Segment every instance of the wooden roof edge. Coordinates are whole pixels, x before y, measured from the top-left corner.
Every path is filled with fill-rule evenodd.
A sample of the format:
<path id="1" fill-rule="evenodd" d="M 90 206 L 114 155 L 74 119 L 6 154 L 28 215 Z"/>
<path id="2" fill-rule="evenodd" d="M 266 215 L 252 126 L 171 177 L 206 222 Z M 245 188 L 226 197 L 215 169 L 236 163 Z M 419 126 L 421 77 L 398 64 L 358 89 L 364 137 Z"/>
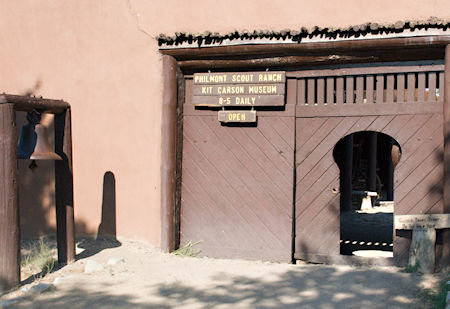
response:
<path id="1" fill-rule="evenodd" d="M 70 104 L 63 100 L 47 99 L 40 97 L 17 95 L 2 93 L 0 96 L 0 104 L 5 104 L 9 103 L 14 104 L 15 110 L 20 111 L 30 111 L 37 110 L 48 113 L 60 113 L 65 110 L 70 109 Z"/>
<path id="2" fill-rule="evenodd" d="M 342 27 L 333 27 L 329 26 L 325 27 L 316 26 L 308 27 L 301 27 L 298 29 L 285 29 L 277 31 L 269 30 L 236 30 L 226 33 L 206 31 L 202 33 L 195 33 L 177 32 L 173 35 L 160 34 L 157 38 L 159 46 L 176 46 L 184 43 L 208 46 L 212 44 L 221 44 L 223 41 L 267 39 L 288 40 L 299 43 L 306 38 L 312 38 L 318 36 L 330 38 L 345 38 L 356 37 L 365 34 L 375 34 L 400 33 L 407 30 L 426 29 L 441 29 L 446 30 L 450 28 L 450 20 L 441 19 L 433 16 L 425 20 L 414 20 L 398 21 L 390 23 L 381 23 L 369 22 L 357 25 L 353 25 Z"/>

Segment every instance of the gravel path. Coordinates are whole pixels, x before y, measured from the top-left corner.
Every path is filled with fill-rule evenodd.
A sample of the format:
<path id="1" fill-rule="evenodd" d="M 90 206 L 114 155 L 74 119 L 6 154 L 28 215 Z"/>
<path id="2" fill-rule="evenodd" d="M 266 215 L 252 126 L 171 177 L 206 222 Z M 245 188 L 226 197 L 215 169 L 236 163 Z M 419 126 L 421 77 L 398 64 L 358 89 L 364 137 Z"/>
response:
<path id="1" fill-rule="evenodd" d="M 78 261 L 29 284 L 18 290 L 2 297 L 4 308 L 262 308 L 428 308 L 422 291 L 424 287 L 429 288 L 438 281 L 437 277 L 405 273 L 394 267 L 360 267 L 313 265 L 308 264 L 294 265 L 253 261 L 182 257 L 162 253 L 157 249 L 140 243 L 125 241 L 112 248 L 105 243 L 92 241 L 84 244 L 86 250 L 79 255 Z M 24 292 L 39 283 L 51 283 L 50 289 L 43 293 Z M 93 272 L 85 273 L 86 266 Z"/>

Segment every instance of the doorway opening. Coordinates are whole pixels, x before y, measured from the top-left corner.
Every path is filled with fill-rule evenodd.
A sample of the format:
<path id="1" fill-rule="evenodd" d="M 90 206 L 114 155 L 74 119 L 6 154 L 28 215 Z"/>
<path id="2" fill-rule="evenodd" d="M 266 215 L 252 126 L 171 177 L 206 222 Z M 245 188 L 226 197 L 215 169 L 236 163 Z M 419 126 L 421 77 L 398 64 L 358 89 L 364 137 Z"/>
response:
<path id="1" fill-rule="evenodd" d="M 333 152 L 334 159 L 340 170 L 340 254 L 345 255 L 351 255 L 369 257 L 393 257 L 393 224 L 394 202 L 394 170 L 401 158 L 401 149 L 399 143 L 391 137 L 382 133 L 371 131 L 362 131 L 345 136 L 335 146 Z"/>

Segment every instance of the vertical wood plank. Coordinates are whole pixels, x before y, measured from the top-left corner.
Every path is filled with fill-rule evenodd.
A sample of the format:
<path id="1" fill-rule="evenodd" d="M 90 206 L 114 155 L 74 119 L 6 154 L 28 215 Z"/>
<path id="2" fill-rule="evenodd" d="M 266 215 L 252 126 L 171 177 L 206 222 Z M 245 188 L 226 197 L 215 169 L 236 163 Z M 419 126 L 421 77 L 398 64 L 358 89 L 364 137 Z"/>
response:
<path id="1" fill-rule="evenodd" d="M 73 186 L 72 161 L 71 117 L 71 111 L 67 110 L 66 112 L 55 115 L 55 151 L 63 159 L 55 161 L 55 193 L 57 233 L 58 261 L 61 264 L 66 264 L 75 261 L 75 242 L 74 219 Z"/>
<path id="2" fill-rule="evenodd" d="M 344 81 L 343 77 L 337 77 L 336 80 L 336 104 L 343 104 L 344 102 Z"/>
<path id="3" fill-rule="evenodd" d="M 342 210 L 350 210 L 352 202 L 352 172 L 353 150 L 353 135 L 350 135 L 344 138 L 345 147 L 345 151 L 344 166 L 342 172 L 342 185 L 344 187 L 340 190 L 342 195 L 341 200 L 342 198 Z"/>
<path id="4" fill-rule="evenodd" d="M 372 75 L 368 75 L 366 78 L 366 103 L 373 103 L 374 101 L 374 76 Z"/>
<path id="5" fill-rule="evenodd" d="M 382 75 L 377 75 L 376 78 L 376 103 L 383 103 L 384 101 L 384 76 Z"/>
<path id="6" fill-rule="evenodd" d="M 329 104 L 333 104 L 335 103 L 334 96 L 334 78 L 332 77 L 328 77 L 326 80 L 326 84 L 327 94 L 326 103 Z"/>
<path id="7" fill-rule="evenodd" d="M 318 78 L 317 81 L 317 104 L 319 104 L 323 105 L 324 103 L 325 86 L 325 82 L 324 78 Z"/>
<path id="8" fill-rule="evenodd" d="M 444 135 L 444 167 L 443 192 L 444 206 L 443 213 L 450 213 L 450 45 L 447 45 L 445 51 L 445 62 L 444 91 L 443 95 L 444 99 L 443 107 Z M 442 261 L 442 267 L 446 267 L 450 266 L 450 230 L 446 228 L 443 233 Z"/>
<path id="9" fill-rule="evenodd" d="M 349 104 L 353 104 L 354 102 L 354 77 L 352 76 L 347 76 L 346 79 L 346 103 Z"/>
<path id="10" fill-rule="evenodd" d="M 376 171 L 377 143 L 377 133 L 375 132 L 371 132 L 369 136 L 369 142 L 368 140 L 369 145 L 368 156 L 368 169 L 367 173 L 368 177 L 368 182 L 367 189 L 371 191 L 376 191 Z"/>
<path id="11" fill-rule="evenodd" d="M 407 102 L 412 102 L 416 101 L 415 97 L 416 81 L 415 73 L 408 73 L 407 76 Z"/>
<path id="12" fill-rule="evenodd" d="M 0 103 L 0 292 L 4 292 L 18 285 L 20 281 L 20 236 L 19 213 L 18 197 L 17 144 L 14 105 Z"/>
<path id="13" fill-rule="evenodd" d="M 429 72 L 428 75 L 428 95 L 426 99 L 429 102 L 435 102 L 436 100 L 436 72 Z"/>
<path id="14" fill-rule="evenodd" d="M 312 105 L 315 104 L 315 81 L 313 78 L 309 78 L 307 81 L 307 103 L 308 105 Z"/>
<path id="15" fill-rule="evenodd" d="M 439 96 L 438 101 L 442 101 L 444 100 L 444 96 L 445 84 L 444 72 L 439 72 Z"/>
<path id="16" fill-rule="evenodd" d="M 364 76 L 357 76 L 356 79 L 356 103 L 361 104 L 363 103 L 364 97 Z"/>
<path id="17" fill-rule="evenodd" d="M 306 101 L 306 84 L 305 79 L 299 79 L 297 83 L 297 101 L 299 105 L 305 105 Z"/>
<path id="18" fill-rule="evenodd" d="M 422 73 L 418 73 L 418 90 L 417 88 L 418 94 L 418 101 L 420 102 L 424 102 L 425 100 L 425 85 L 426 79 L 425 73 L 421 72 Z"/>
<path id="19" fill-rule="evenodd" d="M 393 73 L 386 76 L 387 77 L 386 102 L 390 103 L 394 102 L 394 82 L 395 82 Z"/>
<path id="20" fill-rule="evenodd" d="M 405 100 L 405 76 L 403 73 L 399 73 L 397 76 L 397 102 L 404 102 Z"/>
<path id="21" fill-rule="evenodd" d="M 175 210 L 176 182 L 176 157 L 177 115 L 177 63 L 174 57 L 163 55 L 163 91 L 162 114 L 162 123 L 161 168 L 161 249 L 167 252 L 173 251 L 175 248 L 176 237 L 175 236 L 175 220 L 174 216 Z"/>

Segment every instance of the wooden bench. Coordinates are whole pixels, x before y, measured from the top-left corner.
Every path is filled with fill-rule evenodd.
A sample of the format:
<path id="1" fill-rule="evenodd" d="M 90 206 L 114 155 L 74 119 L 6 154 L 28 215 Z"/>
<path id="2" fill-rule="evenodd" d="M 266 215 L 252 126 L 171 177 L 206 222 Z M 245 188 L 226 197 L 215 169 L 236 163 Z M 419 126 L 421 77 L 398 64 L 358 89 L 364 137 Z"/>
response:
<path id="1" fill-rule="evenodd" d="M 413 267 L 417 267 L 419 272 L 428 273 L 433 273 L 435 266 L 435 253 L 436 229 L 441 229 L 450 228 L 450 214 L 424 214 L 420 215 L 398 215 L 394 216 L 394 228 L 397 230 L 413 230 L 412 240 L 410 248 L 408 266 Z"/>

